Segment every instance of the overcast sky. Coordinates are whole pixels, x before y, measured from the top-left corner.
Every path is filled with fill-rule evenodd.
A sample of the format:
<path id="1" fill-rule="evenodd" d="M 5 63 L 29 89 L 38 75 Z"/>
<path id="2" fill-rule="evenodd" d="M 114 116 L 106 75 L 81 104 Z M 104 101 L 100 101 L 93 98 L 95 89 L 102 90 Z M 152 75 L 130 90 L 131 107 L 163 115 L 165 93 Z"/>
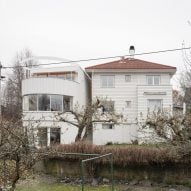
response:
<path id="1" fill-rule="evenodd" d="M 189 26 L 188 21 L 191 20 L 191 0 L 96 0 L 0 0 L 0 60 L 4 66 L 10 65 L 15 53 L 27 47 L 31 49 L 35 56 L 51 56 L 64 58 L 72 60 L 111 56 L 129 54 L 129 45 L 134 45 L 137 53 L 177 48 L 181 48 L 183 39 L 187 47 L 191 45 L 191 26 Z M 141 56 L 140 59 L 146 60 L 179 67 L 183 66 L 183 61 L 181 52 L 167 53 Z M 102 63 L 106 61 L 98 61 L 95 63 Z M 83 63 L 85 67 L 89 63 Z"/>

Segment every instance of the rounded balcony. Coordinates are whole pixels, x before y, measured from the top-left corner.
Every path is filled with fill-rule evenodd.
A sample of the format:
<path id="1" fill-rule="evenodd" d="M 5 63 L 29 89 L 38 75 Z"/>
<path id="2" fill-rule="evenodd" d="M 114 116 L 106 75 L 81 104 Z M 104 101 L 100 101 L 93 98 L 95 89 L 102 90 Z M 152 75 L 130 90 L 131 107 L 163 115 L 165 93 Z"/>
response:
<path id="1" fill-rule="evenodd" d="M 22 85 L 22 95 L 35 94 L 54 94 L 63 95 L 74 96 L 78 95 L 78 94 L 80 90 L 79 87 L 80 89 L 79 83 L 71 80 L 67 80 L 56 78 L 46 78 L 40 77 L 38 78 L 31 78 L 23 80 Z"/>

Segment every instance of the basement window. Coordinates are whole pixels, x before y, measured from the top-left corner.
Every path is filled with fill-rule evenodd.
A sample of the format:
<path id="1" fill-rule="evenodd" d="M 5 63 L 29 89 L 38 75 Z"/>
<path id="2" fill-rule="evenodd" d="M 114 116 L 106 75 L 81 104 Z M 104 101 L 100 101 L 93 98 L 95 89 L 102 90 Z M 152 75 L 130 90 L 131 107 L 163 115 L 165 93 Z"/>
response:
<path id="1" fill-rule="evenodd" d="M 102 129 L 114 129 L 114 124 L 113 123 L 109 124 L 111 123 L 106 123 L 102 124 Z"/>

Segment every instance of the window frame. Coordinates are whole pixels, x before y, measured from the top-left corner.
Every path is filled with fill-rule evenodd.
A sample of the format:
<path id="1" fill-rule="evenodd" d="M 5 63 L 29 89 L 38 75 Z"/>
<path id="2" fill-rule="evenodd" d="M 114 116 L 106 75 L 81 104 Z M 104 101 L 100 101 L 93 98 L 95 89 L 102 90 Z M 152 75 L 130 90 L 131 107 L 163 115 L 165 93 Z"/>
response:
<path id="1" fill-rule="evenodd" d="M 100 75 L 100 87 L 103 88 L 115 88 L 115 75 L 111 74 L 112 75 L 107 74 L 109 75 L 105 74 L 107 75 Z M 109 86 L 109 77 L 112 77 L 113 79 L 113 85 L 111 86 Z M 103 84 L 103 77 L 106 77 L 106 86 L 104 85 Z"/>
<path id="2" fill-rule="evenodd" d="M 154 74 L 152 75 L 146 75 L 146 84 L 149 86 L 159 86 L 161 83 L 161 75 L 155 74 L 157 75 Z M 157 77 L 158 76 L 159 81 L 158 79 L 159 83 L 157 84 L 155 84 L 155 77 Z M 149 77 L 151 77 L 152 82 L 150 85 L 149 82 Z"/>
<path id="3" fill-rule="evenodd" d="M 149 111 L 150 112 L 155 112 L 156 110 L 156 108 L 153 109 L 155 110 L 150 110 L 149 103 L 151 101 L 157 101 L 155 100 L 160 101 L 160 108 L 157 109 L 157 112 L 163 108 L 163 99 L 147 99 L 147 108 Z"/>
<path id="4" fill-rule="evenodd" d="M 28 95 L 23 95 L 22 100 L 22 104 L 23 112 L 61 112 L 65 112 L 69 111 L 73 109 L 73 96 L 64 95 L 56 94 L 26 94 Z M 50 105 L 49 106 L 47 110 L 40 109 L 39 107 L 40 107 L 39 103 L 40 96 L 44 96 L 42 95 L 46 95 L 49 100 L 49 104 L 46 105 Z M 61 106 L 60 109 L 62 110 L 55 110 L 53 111 L 52 109 L 53 97 L 56 96 L 57 96 L 61 98 L 60 102 Z M 31 97 L 35 97 L 36 99 L 36 110 L 30 110 L 29 103 L 29 98 Z M 69 102 L 70 106 L 69 104 L 69 110 L 65 111 L 64 103 L 64 99 L 67 98 L 70 100 Z"/>
<path id="5" fill-rule="evenodd" d="M 53 145 L 61 144 L 61 128 L 59 127 L 50 127 L 50 133 L 49 131 L 50 135 L 49 138 L 50 140 L 49 139 L 50 146 Z M 51 135 L 55 133 L 58 133 L 59 135 L 59 142 L 53 142 L 51 139 Z M 57 139 L 57 136 L 56 137 Z"/>
<path id="6" fill-rule="evenodd" d="M 113 123 L 102 123 L 102 129 L 105 130 L 111 130 L 115 129 L 115 124 Z M 109 127 L 108 129 L 107 126 L 111 126 L 112 128 Z M 104 126 L 105 126 L 105 127 L 104 128 Z"/>
<path id="7" fill-rule="evenodd" d="M 131 80 L 131 75 L 130 74 L 126 74 L 125 77 L 125 82 L 130 83 L 132 79 Z M 129 77 L 129 80 L 127 80 L 127 77 Z"/>

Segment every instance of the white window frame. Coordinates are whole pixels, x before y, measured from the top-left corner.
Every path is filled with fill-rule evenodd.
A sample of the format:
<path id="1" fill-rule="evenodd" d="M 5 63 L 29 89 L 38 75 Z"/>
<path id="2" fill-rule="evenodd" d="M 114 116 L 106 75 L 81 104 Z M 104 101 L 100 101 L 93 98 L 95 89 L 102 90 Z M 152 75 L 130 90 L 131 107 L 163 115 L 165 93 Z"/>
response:
<path id="1" fill-rule="evenodd" d="M 147 75 L 146 77 L 146 81 L 147 85 L 151 86 L 155 86 L 156 85 L 157 86 L 161 84 L 161 76 L 159 75 Z M 155 77 L 159 77 L 159 83 L 157 84 L 155 84 Z M 153 83 L 149 84 L 149 78 L 151 78 L 152 82 Z"/>
<path id="2" fill-rule="evenodd" d="M 101 75 L 100 78 L 101 88 L 114 88 L 115 86 L 115 75 Z M 113 79 L 113 83 L 111 87 L 109 84 L 109 77 L 112 77 Z M 107 78 L 106 79 L 106 85 L 103 85 L 103 77 Z"/>
<path id="3" fill-rule="evenodd" d="M 126 74 L 125 77 L 125 82 L 131 82 L 131 75 L 130 74 Z"/>
<path id="4" fill-rule="evenodd" d="M 158 109 L 162 109 L 163 107 L 163 99 L 148 99 L 147 102 L 147 107 L 149 110 L 149 112 L 158 112 Z M 149 102 L 151 101 L 160 101 L 160 108 L 158 108 L 157 111 L 155 107 L 154 110 L 150 110 L 149 104 L 150 106 Z"/>

